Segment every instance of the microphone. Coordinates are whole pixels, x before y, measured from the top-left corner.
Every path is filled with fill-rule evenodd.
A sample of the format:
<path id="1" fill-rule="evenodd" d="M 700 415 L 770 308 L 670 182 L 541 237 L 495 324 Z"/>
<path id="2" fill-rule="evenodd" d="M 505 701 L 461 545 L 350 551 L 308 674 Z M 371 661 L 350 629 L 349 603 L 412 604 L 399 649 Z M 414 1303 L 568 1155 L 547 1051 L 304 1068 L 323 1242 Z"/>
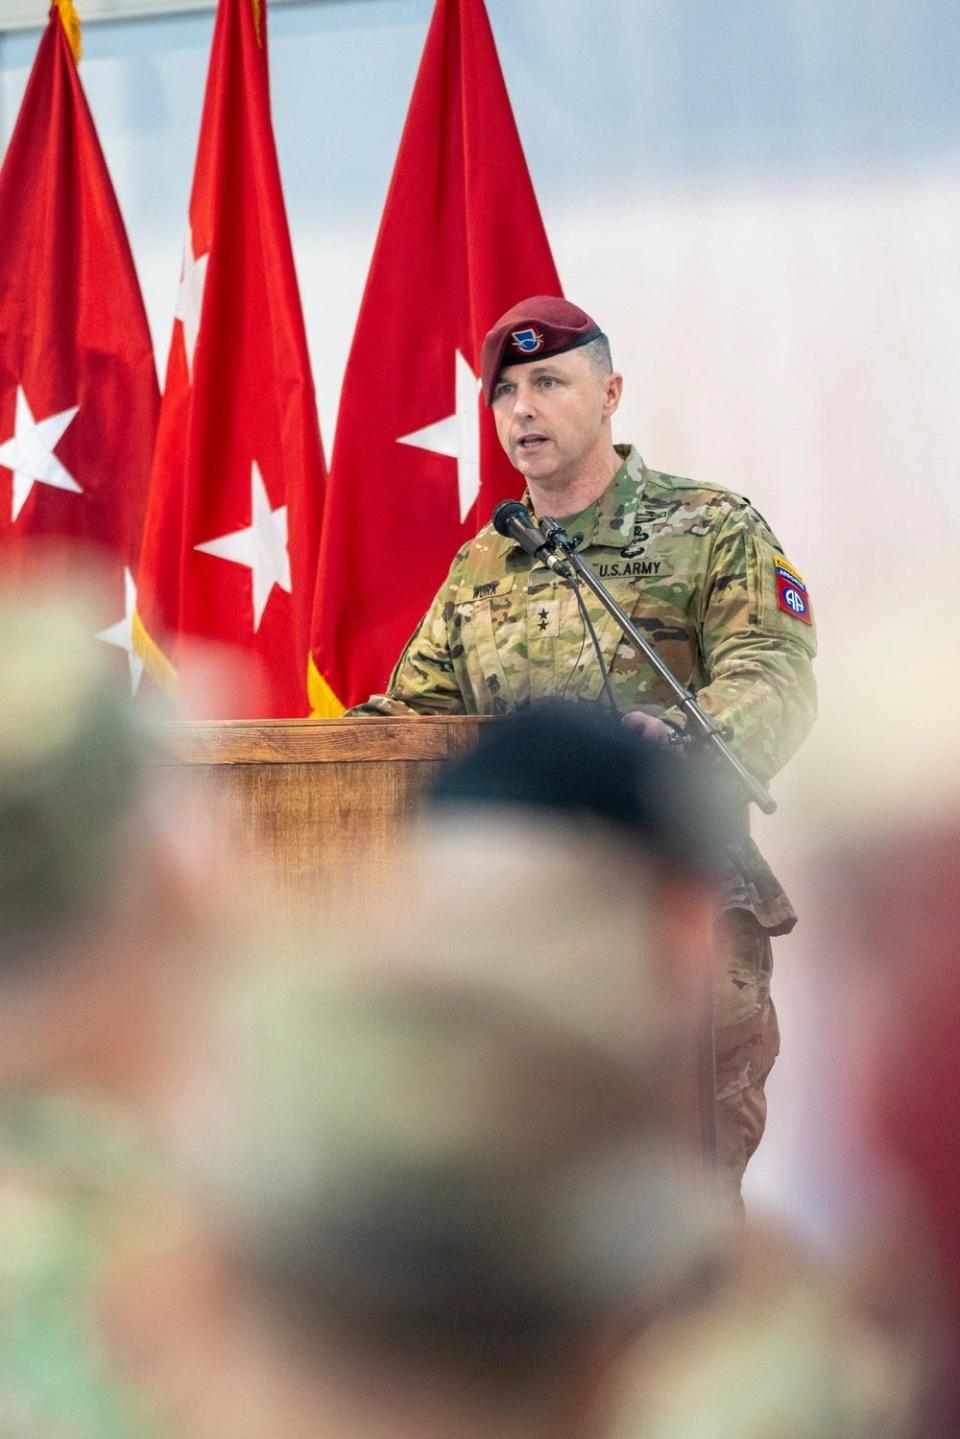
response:
<path id="1" fill-rule="evenodd" d="M 536 526 L 528 509 L 517 500 L 507 499 L 497 504 L 492 515 L 492 523 L 498 533 L 515 541 L 529 554 L 550 568 L 564 579 L 570 579 L 572 575 L 570 566 L 550 550 L 543 534 Z"/>

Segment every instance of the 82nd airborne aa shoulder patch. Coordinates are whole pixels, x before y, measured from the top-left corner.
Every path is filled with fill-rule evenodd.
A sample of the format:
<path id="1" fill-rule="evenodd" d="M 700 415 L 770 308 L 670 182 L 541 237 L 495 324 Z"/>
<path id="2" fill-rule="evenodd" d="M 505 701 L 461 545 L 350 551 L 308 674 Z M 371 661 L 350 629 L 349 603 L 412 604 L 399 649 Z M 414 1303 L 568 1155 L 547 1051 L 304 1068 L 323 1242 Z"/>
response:
<path id="1" fill-rule="evenodd" d="M 776 584 L 778 608 L 785 613 L 808 625 L 812 625 L 810 602 L 806 586 L 798 571 L 782 556 L 776 555 L 773 560 Z"/>

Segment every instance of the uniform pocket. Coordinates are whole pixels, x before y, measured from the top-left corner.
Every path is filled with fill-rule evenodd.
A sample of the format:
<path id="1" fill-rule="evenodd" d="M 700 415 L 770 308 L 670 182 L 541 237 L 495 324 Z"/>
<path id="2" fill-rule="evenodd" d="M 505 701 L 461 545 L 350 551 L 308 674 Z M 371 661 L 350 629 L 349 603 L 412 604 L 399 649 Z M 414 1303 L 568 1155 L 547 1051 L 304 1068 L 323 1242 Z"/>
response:
<path id="1" fill-rule="evenodd" d="M 474 695 L 478 713 L 501 714 L 524 703 L 529 691 L 526 670 L 525 621 L 525 594 L 515 585 L 515 576 L 506 576 L 492 581 L 461 585 L 453 602 L 457 618 L 458 643 L 454 660 L 463 667 Z"/>

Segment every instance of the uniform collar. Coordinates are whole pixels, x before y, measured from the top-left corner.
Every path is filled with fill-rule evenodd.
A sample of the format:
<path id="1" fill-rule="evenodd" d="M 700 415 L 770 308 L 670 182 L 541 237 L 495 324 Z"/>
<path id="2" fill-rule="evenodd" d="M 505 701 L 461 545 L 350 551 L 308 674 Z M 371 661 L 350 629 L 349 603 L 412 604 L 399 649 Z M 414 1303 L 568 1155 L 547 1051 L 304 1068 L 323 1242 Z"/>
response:
<path id="1" fill-rule="evenodd" d="M 632 541 L 639 499 L 645 486 L 647 471 L 641 456 L 634 446 L 618 444 L 613 446 L 623 461 L 608 487 L 593 505 L 564 521 L 564 527 L 571 536 L 582 534 L 581 548 L 595 546 L 620 548 Z M 497 548 L 498 555 L 504 556 L 512 550 L 521 548 L 510 537 L 502 537 Z M 521 501 L 529 508 L 533 508 L 529 492 L 525 492 Z"/>

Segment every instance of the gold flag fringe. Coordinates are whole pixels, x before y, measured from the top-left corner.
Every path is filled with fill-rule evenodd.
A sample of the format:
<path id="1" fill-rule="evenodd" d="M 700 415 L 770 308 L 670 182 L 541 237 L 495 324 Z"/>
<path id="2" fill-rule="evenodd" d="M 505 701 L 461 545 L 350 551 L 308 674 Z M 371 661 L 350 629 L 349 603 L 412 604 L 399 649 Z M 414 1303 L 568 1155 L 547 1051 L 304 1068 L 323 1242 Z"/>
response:
<path id="1" fill-rule="evenodd" d="M 177 691 L 178 677 L 176 669 L 147 630 L 138 612 L 135 611 L 132 620 L 132 639 L 134 651 L 141 660 L 148 675 L 166 694 L 171 696 Z"/>
<path id="2" fill-rule="evenodd" d="M 263 49 L 263 5 L 266 0 L 251 0 L 255 32 L 257 39 L 258 46 Z"/>
<path id="3" fill-rule="evenodd" d="M 345 707 L 340 701 L 326 680 L 319 671 L 311 654 L 308 658 L 307 673 L 307 684 L 309 701 L 311 708 L 311 718 L 336 718 L 344 713 Z"/>
<path id="4" fill-rule="evenodd" d="M 75 62 L 79 64 L 82 54 L 82 28 L 80 19 L 72 0 L 54 0 Z"/>

